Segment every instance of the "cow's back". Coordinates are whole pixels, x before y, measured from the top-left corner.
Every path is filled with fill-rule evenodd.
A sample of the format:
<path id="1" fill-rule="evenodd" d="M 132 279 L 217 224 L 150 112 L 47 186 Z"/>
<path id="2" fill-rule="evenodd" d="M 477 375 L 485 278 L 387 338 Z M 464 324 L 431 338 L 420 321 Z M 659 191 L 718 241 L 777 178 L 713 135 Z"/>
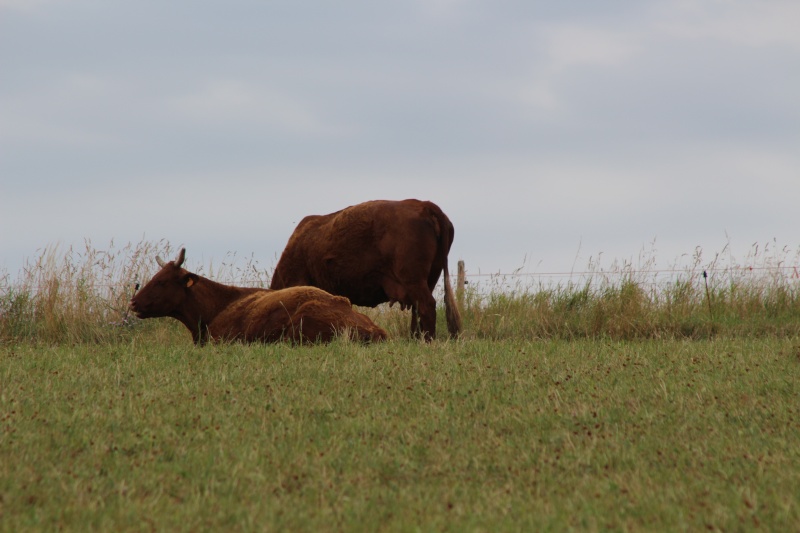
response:
<path id="1" fill-rule="evenodd" d="M 391 300 L 385 290 L 386 286 L 407 284 L 410 279 L 420 278 L 427 281 L 432 291 L 444 267 L 437 251 L 441 231 L 448 231 L 452 237 L 452 224 L 434 203 L 415 200 L 391 201 L 377 200 L 356 205 L 328 215 L 309 216 L 302 220 L 290 238 L 275 270 L 271 285 L 273 289 L 305 284 L 317 286 L 331 293 L 345 296 L 357 305 L 372 306 Z M 448 227 L 442 228 L 439 220 L 445 220 Z"/>
<path id="2" fill-rule="evenodd" d="M 337 332 L 350 328 L 358 331 L 361 340 L 382 340 L 386 338 L 386 332 L 379 328 L 367 317 L 353 310 L 350 301 L 346 298 L 332 295 L 318 288 L 309 286 L 301 286 L 278 290 L 263 290 L 248 295 L 228 306 L 209 327 L 213 337 L 217 338 L 272 342 L 285 338 L 297 340 L 330 341 Z"/>

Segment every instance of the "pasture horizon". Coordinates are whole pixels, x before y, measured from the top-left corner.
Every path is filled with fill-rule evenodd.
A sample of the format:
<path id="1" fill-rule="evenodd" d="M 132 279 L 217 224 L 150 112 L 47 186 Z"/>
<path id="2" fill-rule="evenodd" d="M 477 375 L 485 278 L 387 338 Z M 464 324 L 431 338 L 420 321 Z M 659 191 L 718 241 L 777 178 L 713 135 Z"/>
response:
<path id="1" fill-rule="evenodd" d="M 523 272 L 485 276 L 470 276 L 459 302 L 462 315 L 466 314 L 465 335 L 480 338 L 595 338 L 609 335 L 615 338 L 691 337 L 705 338 L 719 334 L 790 335 L 800 327 L 796 317 L 800 307 L 800 278 L 797 265 L 798 251 L 772 246 L 756 246 L 740 261 L 731 254 L 716 254 L 708 263 L 699 252 L 690 264 L 661 271 L 650 256 L 637 265 L 629 262 L 593 263 L 565 278 L 544 273 L 538 279 Z M 47 249 L 17 280 L 0 279 L 0 332 L 5 340 L 45 339 L 54 342 L 123 338 L 132 333 L 112 326 L 129 323 L 128 304 L 138 282 L 141 287 L 157 272 L 156 254 L 169 262 L 178 254 L 168 241 L 130 243 L 120 248 L 96 249 L 87 241 L 83 250 Z M 234 256 L 222 263 L 203 266 L 188 249 L 185 267 L 192 272 L 224 284 L 269 287 L 271 272 L 252 258 L 239 263 Z M 404 336 L 408 327 L 390 325 L 409 320 L 400 307 L 388 308 L 385 304 L 375 309 L 360 308 L 380 325 L 389 320 L 392 337 Z M 441 310 L 442 281 L 433 293 Z M 450 260 L 451 278 L 458 294 L 454 260 Z"/>
<path id="2" fill-rule="evenodd" d="M 701 281 L 702 273 L 707 271 L 709 283 L 731 281 L 759 281 L 765 278 L 781 279 L 790 283 L 800 282 L 800 245 L 794 248 L 773 239 L 765 242 L 755 242 L 743 251 L 735 252 L 730 241 L 718 251 L 708 251 L 699 247 L 672 257 L 661 256 L 655 240 L 629 256 L 613 257 L 603 251 L 587 256 L 579 244 L 571 263 L 562 260 L 559 268 L 553 265 L 549 269 L 543 261 L 533 265 L 525 255 L 516 267 L 487 271 L 451 251 L 448 261 L 451 278 L 455 283 L 459 259 L 465 262 L 467 286 L 479 292 L 549 289 L 560 286 L 616 283 L 624 278 L 634 279 L 656 291 L 687 276 L 695 282 Z M 16 273 L 0 267 L 0 290 L 7 290 L 24 279 L 27 271 L 56 258 L 79 263 L 86 257 L 99 253 L 108 256 L 119 255 L 143 246 L 152 247 L 152 257 L 140 258 L 146 267 L 148 260 L 154 265 L 156 252 L 168 261 L 184 244 L 175 245 L 165 240 L 129 242 L 120 246 L 113 238 L 106 246 L 99 246 L 85 238 L 81 245 L 49 244 L 37 250 L 35 255 L 24 259 Z M 214 257 L 187 247 L 187 269 L 225 284 L 267 287 L 282 249 L 265 263 L 255 253 L 241 254 L 232 250 Z M 130 284 L 145 283 L 149 279 L 130 279 Z M 436 290 L 441 292 L 441 279 Z"/>

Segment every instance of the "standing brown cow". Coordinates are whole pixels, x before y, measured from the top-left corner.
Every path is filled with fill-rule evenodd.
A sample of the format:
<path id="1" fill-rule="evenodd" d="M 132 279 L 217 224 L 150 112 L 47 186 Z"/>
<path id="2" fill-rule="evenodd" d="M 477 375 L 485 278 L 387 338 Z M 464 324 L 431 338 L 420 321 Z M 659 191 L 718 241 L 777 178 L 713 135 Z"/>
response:
<path id="1" fill-rule="evenodd" d="M 204 345 L 209 339 L 222 341 L 239 340 L 247 342 L 274 342 L 284 339 L 300 342 L 329 342 L 337 333 L 348 332 L 351 338 L 367 341 L 385 340 L 388 334 L 366 316 L 353 310 L 347 298 L 332 295 L 318 288 L 306 286 L 277 291 L 265 289 L 236 287 L 217 283 L 181 268 L 185 258 L 185 248 L 181 250 L 176 260 L 168 263 L 156 258 L 162 269 L 131 299 L 130 308 L 140 318 L 171 317 L 180 321 L 190 330 L 195 344 Z"/>
<path id="2" fill-rule="evenodd" d="M 435 337 L 436 319 L 436 303 L 432 293 L 444 270 L 445 308 L 450 337 L 457 337 L 461 329 L 461 318 L 455 302 L 448 272 L 447 258 L 454 236 L 454 226 L 438 206 L 430 202 L 411 199 L 401 201 L 376 200 L 355 205 L 331 214 L 306 216 L 299 224 L 291 236 L 274 272 L 270 287 L 274 289 L 303 285 L 313 285 L 331 293 L 348 297 L 353 304 L 373 307 L 383 302 L 400 303 L 403 309 L 412 308 L 411 335 L 421 334 L 428 341 Z"/>

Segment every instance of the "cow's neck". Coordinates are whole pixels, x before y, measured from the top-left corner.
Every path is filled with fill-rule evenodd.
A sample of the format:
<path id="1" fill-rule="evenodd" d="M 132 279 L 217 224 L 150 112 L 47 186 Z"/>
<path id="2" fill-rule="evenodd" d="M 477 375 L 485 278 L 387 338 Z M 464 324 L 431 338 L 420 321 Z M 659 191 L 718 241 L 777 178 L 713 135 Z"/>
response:
<path id="1" fill-rule="evenodd" d="M 195 344 L 204 345 L 209 339 L 209 326 L 220 313 L 238 299 L 258 289 L 242 288 L 222 284 L 200 277 L 190 290 L 190 295 L 182 309 L 175 318 L 182 322 L 191 332 Z"/>

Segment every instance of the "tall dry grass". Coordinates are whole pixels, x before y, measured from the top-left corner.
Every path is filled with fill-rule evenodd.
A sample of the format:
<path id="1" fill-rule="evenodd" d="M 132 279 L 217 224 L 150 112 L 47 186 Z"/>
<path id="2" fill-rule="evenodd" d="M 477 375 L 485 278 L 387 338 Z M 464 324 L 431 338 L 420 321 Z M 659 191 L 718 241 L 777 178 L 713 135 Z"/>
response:
<path id="1" fill-rule="evenodd" d="M 87 240 L 82 248 L 69 247 L 63 250 L 57 245 L 47 246 L 37 257 L 27 261 L 16 280 L 7 275 L 0 277 L 0 342 L 32 341 L 54 343 L 104 342 L 127 337 L 133 332 L 148 331 L 159 337 L 171 338 L 182 329 L 171 321 L 140 321 L 128 313 L 128 303 L 138 286 L 147 282 L 158 269 L 155 259 L 157 255 L 168 261 L 176 258 L 178 249 L 166 241 L 130 243 L 118 248 L 113 241 L 105 248 L 98 248 Z M 222 282 L 251 286 L 269 286 L 270 272 L 263 270 L 251 256 L 243 262 L 231 253 L 218 264 L 199 265 L 189 252 L 187 263 L 194 272 Z"/>
<path id="2" fill-rule="evenodd" d="M 69 248 L 63 252 L 57 245 L 45 248 L 38 257 L 26 263 L 19 278 L 8 284 L 0 295 L 0 338 L 6 341 L 12 340 L 33 339 L 45 342 L 80 342 L 105 340 L 118 335 L 128 323 L 127 303 L 135 288 L 135 282 L 151 274 L 147 258 L 170 249 L 166 242 L 130 244 L 116 250 L 113 243 L 105 250 L 97 249 L 87 240 L 83 249 Z"/>
<path id="3" fill-rule="evenodd" d="M 800 334 L 800 283 L 795 266 L 800 264 L 800 250 L 754 245 L 742 261 L 736 261 L 726 249 L 706 261 L 701 249 L 666 270 L 656 270 L 654 256 L 646 256 L 637 263 L 616 261 L 607 267 L 593 259 L 582 273 L 562 283 L 546 283 L 522 276 L 496 276 L 483 283 L 471 285 L 460 298 L 465 327 L 463 338 L 505 339 L 509 338 L 546 339 L 609 338 L 615 339 L 706 338 L 717 335 L 753 336 L 764 335 L 790 336 Z M 130 243 L 120 248 L 112 244 L 100 250 L 87 241 L 82 249 L 49 247 L 25 266 L 18 280 L 0 279 L 0 343 L 30 341 L 52 343 L 106 342 L 145 332 L 166 342 L 186 336 L 179 325 L 173 320 L 139 321 L 128 314 L 127 305 L 137 283 L 145 283 L 156 271 L 155 255 L 171 260 L 178 251 L 166 241 Z M 231 253 L 218 265 L 198 265 L 189 249 L 187 263 L 192 271 L 224 283 L 268 287 L 272 269 L 263 268 L 251 257 L 242 260 Z M 409 313 L 385 306 L 363 310 L 395 338 L 408 337 Z M 439 313 L 438 332 L 446 331 L 443 314 Z"/>
<path id="4" fill-rule="evenodd" d="M 591 259 L 585 271 L 563 283 L 525 284 L 526 277 L 495 276 L 478 289 L 468 288 L 463 298 L 465 321 L 469 326 L 467 334 L 479 338 L 508 338 L 512 337 L 573 339 L 606 337 L 616 339 L 685 338 L 706 338 L 720 334 L 740 336 L 759 335 L 791 336 L 800 333 L 800 251 L 778 246 L 754 244 L 742 261 L 734 258 L 727 247 L 707 261 L 701 249 L 666 268 L 658 269 L 653 255 L 646 255 L 635 265 L 630 261 L 614 261 L 608 268 Z"/>

